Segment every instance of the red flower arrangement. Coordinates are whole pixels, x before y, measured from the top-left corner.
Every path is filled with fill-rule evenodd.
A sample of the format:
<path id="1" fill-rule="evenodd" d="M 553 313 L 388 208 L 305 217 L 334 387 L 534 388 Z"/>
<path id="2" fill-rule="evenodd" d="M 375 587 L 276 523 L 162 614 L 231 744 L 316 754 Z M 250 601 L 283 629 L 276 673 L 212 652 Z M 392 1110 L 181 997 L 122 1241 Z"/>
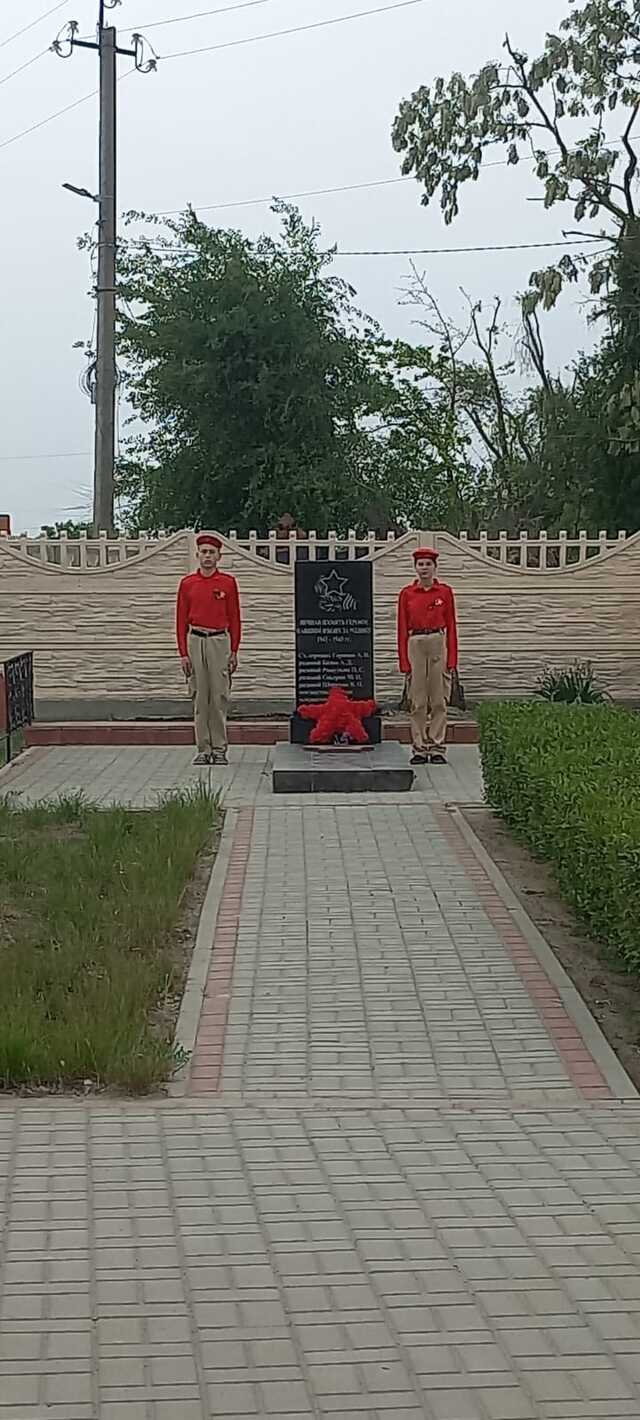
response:
<path id="1" fill-rule="evenodd" d="M 334 686 L 330 691 L 326 701 L 320 704 L 299 705 L 297 713 L 304 719 L 316 722 L 308 738 L 311 744 L 328 745 L 335 743 L 346 743 L 364 744 L 369 743 L 369 737 L 362 721 L 376 712 L 377 706 L 375 700 L 353 700 L 344 689 Z"/>

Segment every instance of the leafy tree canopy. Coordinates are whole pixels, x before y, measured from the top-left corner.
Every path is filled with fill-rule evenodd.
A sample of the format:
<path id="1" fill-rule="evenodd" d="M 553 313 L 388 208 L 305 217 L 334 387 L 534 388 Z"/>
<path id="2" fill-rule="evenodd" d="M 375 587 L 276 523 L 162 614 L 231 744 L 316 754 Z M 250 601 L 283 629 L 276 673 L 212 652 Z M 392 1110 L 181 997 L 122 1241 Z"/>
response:
<path id="1" fill-rule="evenodd" d="M 393 391 L 375 355 L 380 332 L 355 307 L 352 288 L 328 272 L 332 253 L 320 249 L 318 228 L 305 226 L 297 210 L 279 204 L 282 226 L 280 238 L 262 237 L 254 243 L 236 231 L 209 229 L 190 211 L 152 235 L 127 244 L 122 256 L 120 355 L 128 397 L 147 430 L 130 441 L 120 469 L 119 488 L 139 526 L 171 528 L 190 524 L 266 528 L 290 507 L 303 527 L 360 526 L 371 508 L 384 520 L 400 516 L 366 424 L 387 407 Z"/>
<path id="2" fill-rule="evenodd" d="M 478 180 L 485 160 L 495 160 L 497 148 L 504 148 L 509 165 L 531 160 L 547 207 L 571 202 L 576 223 L 602 221 L 598 229 L 584 234 L 600 239 L 589 256 L 565 255 L 555 266 L 532 274 L 528 310 L 540 302 L 548 308 L 554 304 L 565 281 L 575 280 L 583 267 L 588 265 L 593 291 L 600 290 L 610 275 L 615 242 L 637 221 L 635 185 L 638 159 L 632 141 L 640 107 L 640 6 L 636 0 L 593 0 L 579 8 L 570 0 L 570 12 L 556 34 L 548 34 L 541 54 L 531 59 L 507 37 L 504 43 L 505 59 L 488 62 L 478 74 L 468 79 L 457 73 L 421 88 L 401 104 L 391 135 L 395 150 L 403 154 L 402 172 L 414 175 L 423 187 L 425 206 L 438 195 L 446 224 L 458 215 L 462 187 Z"/>

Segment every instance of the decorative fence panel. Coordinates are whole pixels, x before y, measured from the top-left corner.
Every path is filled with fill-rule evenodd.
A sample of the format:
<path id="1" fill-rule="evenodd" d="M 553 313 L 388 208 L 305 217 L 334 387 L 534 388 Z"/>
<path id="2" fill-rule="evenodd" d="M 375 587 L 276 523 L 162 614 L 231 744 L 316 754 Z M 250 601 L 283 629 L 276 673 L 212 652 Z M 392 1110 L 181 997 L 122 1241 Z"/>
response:
<path id="1" fill-rule="evenodd" d="M 621 530 L 614 538 L 602 530 L 595 538 L 582 531 L 573 539 L 564 530 L 553 536 L 543 530 L 533 537 L 523 530 L 516 539 L 501 531 L 495 539 L 483 531 L 475 538 L 463 531 L 457 539 L 468 548 L 501 565 L 541 570 L 578 565 L 623 546 L 627 533 Z M 42 564 L 69 569 L 94 569 L 123 564 L 144 553 L 162 547 L 169 535 L 165 533 L 151 536 L 143 533 L 134 539 L 123 534 L 110 538 L 104 532 L 94 539 L 84 534 L 75 539 L 64 533 L 55 538 L 6 535 L 0 531 L 0 536 L 11 546 Z M 344 539 L 331 531 L 324 536 L 312 531 L 302 539 L 294 533 L 284 539 L 273 530 L 263 537 L 253 530 L 246 539 L 240 539 L 235 531 L 229 532 L 228 539 L 233 545 L 276 565 L 290 565 L 297 559 L 353 560 L 389 550 L 405 540 L 392 533 L 382 540 L 372 531 L 361 537 L 352 529 Z"/>
<path id="2" fill-rule="evenodd" d="M 447 533 L 421 531 L 383 540 L 367 538 L 243 539 L 225 537 L 224 566 L 239 580 L 245 630 L 234 699 L 237 708 L 289 707 L 294 697 L 294 563 L 297 557 L 369 558 L 373 561 L 376 692 L 383 703 L 398 701 L 400 686 L 395 645 L 395 609 L 399 590 L 412 576 L 412 553 L 421 542 L 435 542 L 440 550 L 440 576 L 454 586 L 459 610 L 462 671 L 469 699 L 530 694 L 543 667 L 589 658 L 614 698 L 640 702 L 640 535 L 587 538 L 456 538 Z M 174 604 L 178 578 L 195 566 L 195 539 L 187 531 L 158 539 L 20 539 L 0 537 L 0 660 L 33 646 L 37 702 L 65 718 L 67 711 L 77 716 L 85 703 L 105 716 L 132 713 L 151 715 L 188 709 L 174 642 Z"/>

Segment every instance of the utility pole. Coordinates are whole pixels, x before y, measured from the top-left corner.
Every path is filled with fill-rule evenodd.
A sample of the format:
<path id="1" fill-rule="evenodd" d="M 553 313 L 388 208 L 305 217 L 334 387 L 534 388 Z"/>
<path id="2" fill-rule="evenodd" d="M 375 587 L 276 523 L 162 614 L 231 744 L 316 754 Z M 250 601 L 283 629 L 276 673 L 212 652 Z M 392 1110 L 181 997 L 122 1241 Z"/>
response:
<path id="1" fill-rule="evenodd" d="M 156 69 L 156 57 L 143 62 L 143 39 L 138 33 L 132 36 L 134 49 L 118 47 L 116 28 L 105 24 L 105 11 L 114 8 L 122 0 L 100 0 L 96 41 L 79 39 L 77 22 L 72 20 L 51 47 L 62 57 L 69 57 L 77 47 L 97 51 L 99 58 L 99 187 L 98 248 L 96 296 L 97 306 L 97 341 L 95 375 L 95 432 L 94 455 L 93 526 L 94 536 L 100 531 L 112 532 L 114 525 L 114 481 L 117 377 L 116 356 L 116 265 L 117 243 L 117 60 L 119 55 L 132 58 L 139 73 Z M 80 191 L 69 184 L 62 184 L 70 190 Z"/>
<path id="2" fill-rule="evenodd" d="M 115 300 L 117 216 L 116 201 L 116 180 L 117 172 L 116 65 L 117 59 L 116 30 L 101 23 L 99 29 L 100 96 L 99 181 L 99 230 L 97 280 L 97 350 L 93 522 L 96 536 L 99 530 L 113 531 L 114 507 L 115 423 L 116 405 L 116 304 Z"/>

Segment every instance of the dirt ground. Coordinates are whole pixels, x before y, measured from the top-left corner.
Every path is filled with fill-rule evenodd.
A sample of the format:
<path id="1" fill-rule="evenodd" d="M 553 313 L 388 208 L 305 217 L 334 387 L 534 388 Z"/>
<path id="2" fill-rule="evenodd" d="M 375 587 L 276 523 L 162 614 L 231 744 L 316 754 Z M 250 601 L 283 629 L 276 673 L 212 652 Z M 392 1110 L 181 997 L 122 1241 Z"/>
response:
<path id="1" fill-rule="evenodd" d="M 597 1021 L 603 1033 L 636 1087 L 640 1090 L 640 980 L 617 968 L 606 949 L 591 939 L 574 914 L 560 896 L 549 868 L 535 859 L 527 849 L 516 840 L 502 822 L 488 810 L 479 808 L 464 810 L 470 825 L 560 962 Z"/>

